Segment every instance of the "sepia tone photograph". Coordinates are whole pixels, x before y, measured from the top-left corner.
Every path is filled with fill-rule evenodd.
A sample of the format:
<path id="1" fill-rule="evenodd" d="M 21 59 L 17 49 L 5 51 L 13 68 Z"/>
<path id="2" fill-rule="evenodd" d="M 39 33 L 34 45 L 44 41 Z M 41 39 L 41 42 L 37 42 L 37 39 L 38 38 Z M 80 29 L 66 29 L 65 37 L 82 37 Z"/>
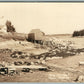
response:
<path id="1" fill-rule="evenodd" d="M 48 2 L 41 2 L 43 3 L 35 2 L 36 3 L 30 2 L 25 2 L 27 3 L 21 2 L 17 2 L 19 3 L 13 2 L 0 2 L 0 82 L 73 82 L 84 82 L 84 9 L 84 3 L 79 3 L 73 2 L 75 3 L 69 2 L 62 2 Z"/>

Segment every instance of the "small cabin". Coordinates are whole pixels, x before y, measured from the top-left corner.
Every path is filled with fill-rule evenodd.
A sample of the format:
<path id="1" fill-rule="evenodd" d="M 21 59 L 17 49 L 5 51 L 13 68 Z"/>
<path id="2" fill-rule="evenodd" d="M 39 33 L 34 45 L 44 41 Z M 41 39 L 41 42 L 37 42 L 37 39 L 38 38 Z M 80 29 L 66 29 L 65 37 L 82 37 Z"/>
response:
<path id="1" fill-rule="evenodd" d="M 41 42 L 41 41 L 45 34 L 44 32 L 40 31 L 40 29 L 32 29 L 28 35 L 28 41 L 35 42 L 37 43 Z"/>

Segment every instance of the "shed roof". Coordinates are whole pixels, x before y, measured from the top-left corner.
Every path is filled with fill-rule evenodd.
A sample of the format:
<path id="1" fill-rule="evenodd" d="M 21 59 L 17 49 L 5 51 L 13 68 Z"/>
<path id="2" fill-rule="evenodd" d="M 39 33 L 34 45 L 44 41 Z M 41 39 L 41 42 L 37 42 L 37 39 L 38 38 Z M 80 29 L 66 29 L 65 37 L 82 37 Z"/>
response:
<path id="1" fill-rule="evenodd" d="M 39 29 L 33 29 L 29 32 L 32 33 L 39 33 L 39 32 L 43 34 L 43 35 L 46 34 Z"/>

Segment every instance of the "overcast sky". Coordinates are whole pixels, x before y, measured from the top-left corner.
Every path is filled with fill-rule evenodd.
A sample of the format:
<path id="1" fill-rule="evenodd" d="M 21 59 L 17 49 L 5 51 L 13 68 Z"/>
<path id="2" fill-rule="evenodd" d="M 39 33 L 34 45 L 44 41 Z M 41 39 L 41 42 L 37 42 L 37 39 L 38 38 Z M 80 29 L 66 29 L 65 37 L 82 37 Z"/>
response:
<path id="1" fill-rule="evenodd" d="M 63 33 L 61 34 L 68 33 L 73 33 L 74 30 L 79 30 L 84 29 L 84 3 L 0 3 L 0 24 L 5 24 L 6 20 L 10 20 L 16 29 L 17 32 L 25 33 L 29 33 L 31 29 L 40 29 L 47 34 L 59 34 Z M 3 17 L 4 15 L 4 19 Z"/>

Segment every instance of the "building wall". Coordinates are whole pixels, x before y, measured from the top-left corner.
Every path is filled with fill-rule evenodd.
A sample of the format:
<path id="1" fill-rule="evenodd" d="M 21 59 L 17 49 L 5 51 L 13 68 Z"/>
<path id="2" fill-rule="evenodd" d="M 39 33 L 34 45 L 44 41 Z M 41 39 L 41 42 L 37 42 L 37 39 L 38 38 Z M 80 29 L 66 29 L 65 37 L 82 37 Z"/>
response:
<path id="1" fill-rule="evenodd" d="M 30 39 L 35 40 L 42 40 L 42 39 L 44 35 L 44 33 L 39 30 L 41 29 L 33 29 L 28 35 L 28 39 L 32 38 Z"/>

